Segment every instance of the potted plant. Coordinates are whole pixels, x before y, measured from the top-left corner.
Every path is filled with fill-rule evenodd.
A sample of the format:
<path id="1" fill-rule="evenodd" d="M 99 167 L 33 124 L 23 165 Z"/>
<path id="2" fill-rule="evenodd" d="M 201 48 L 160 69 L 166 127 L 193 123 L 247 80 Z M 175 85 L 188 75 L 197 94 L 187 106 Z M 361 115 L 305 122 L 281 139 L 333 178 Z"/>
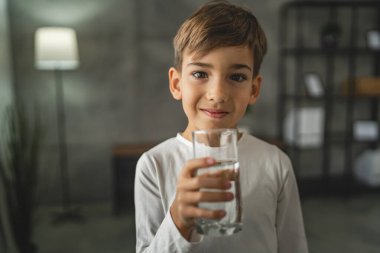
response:
<path id="1" fill-rule="evenodd" d="M 5 215 L 8 216 L 9 229 L 17 248 L 20 253 L 30 253 L 35 252 L 35 246 L 32 241 L 32 236 L 33 220 L 36 203 L 35 195 L 36 189 L 38 170 L 38 159 L 40 147 L 41 134 L 41 130 L 38 117 L 36 117 L 32 120 L 28 119 L 22 106 L 13 106 L 7 109 L 1 135 L 3 139 L 0 157 L 1 162 L 0 171 L 0 179 L 5 191 L 4 201 L 6 210 Z"/>

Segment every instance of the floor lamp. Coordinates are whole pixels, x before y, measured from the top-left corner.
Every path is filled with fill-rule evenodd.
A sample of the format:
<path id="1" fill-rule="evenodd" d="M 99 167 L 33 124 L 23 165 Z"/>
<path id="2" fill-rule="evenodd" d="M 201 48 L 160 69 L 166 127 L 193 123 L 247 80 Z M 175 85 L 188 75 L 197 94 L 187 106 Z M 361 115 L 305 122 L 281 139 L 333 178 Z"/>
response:
<path id="1" fill-rule="evenodd" d="M 65 118 L 64 95 L 62 80 L 62 71 L 78 69 L 79 61 L 76 34 L 74 30 L 70 28 L 58 27 L 44 27 L 37 29 L 35 36 L 35 63 L 37 69 L 54 71 L 56 90 L 57 122 L 59 149 L 59 162 L 61 177 L 62 211 L 57 214 L 54 220 L 55 223 L 59 223 L 67 220 L 82 221 L 83 219 L 78 210 L 71 207 L 67 152 L 66 139 Z"/>

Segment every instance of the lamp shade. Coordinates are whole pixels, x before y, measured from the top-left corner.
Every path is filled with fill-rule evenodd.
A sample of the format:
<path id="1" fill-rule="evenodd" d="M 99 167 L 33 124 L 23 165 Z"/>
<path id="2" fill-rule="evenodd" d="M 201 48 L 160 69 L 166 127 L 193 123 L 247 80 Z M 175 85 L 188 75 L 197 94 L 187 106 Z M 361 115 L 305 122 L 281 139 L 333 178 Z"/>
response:
<path id="1" fill-rule="evenodd" d="M 35 36 L 35 65 L 37 69 L 46 70 L 67 70 L 74 69 L 78 68 L 79 64 L 77 41 L 76 34 L 74 30 L 70 28 L 58 27 L 45 27 L 37 29 Z"/>

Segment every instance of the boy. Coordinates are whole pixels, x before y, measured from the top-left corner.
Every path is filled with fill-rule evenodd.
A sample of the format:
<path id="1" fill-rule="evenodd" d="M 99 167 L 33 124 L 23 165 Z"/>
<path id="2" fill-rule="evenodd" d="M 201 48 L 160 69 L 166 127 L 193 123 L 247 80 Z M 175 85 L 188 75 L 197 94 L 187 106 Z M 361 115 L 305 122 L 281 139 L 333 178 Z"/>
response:
<path id="1" fill-rule="evenodd" d="M 213 165 L 216 161 L 209 157 L 201 159 L 192 159 L 191 131 L 199 129 L 228 128 L 236 128 L 248 105 L 256 102 L 259 94 L 262 78 L 259 74 L 260 65 L 266 50 L 266 38 L 255 17 L 249 12 L 227 2 L 212 2 L 203 6 L 184 22 L 174 39 L 175 64 L 169 71 L 170 90 L 174 98 L 182 101 L 183 108 L 189 122 L 185 130 L 142 155 L 137 165 L 135 183 L 135 193 L 137 252 L 259 252 L 272 253 L 276 252 L 299 253 L 307 252 L 307 248 L 297 187 L 289 158 L 277 148 L 249 135 L 240 133 L 238 145 L 243 212 L 243 230 L 233 235 L 223 237 L 201 236 L 194 228 L 194 218 L 201 217 L 211 219 L 221 219 L 226 213 L 222 210 L 207 210 L 197 207 L 200 202 L 231 201 L 234 196 L 228 190 L 231 186 L 230 182 L 223 178 L 206 176 L 195 176 L 197 169 Z M 199 191 L 202 189 L 221 189 L 227 191 Z"/>

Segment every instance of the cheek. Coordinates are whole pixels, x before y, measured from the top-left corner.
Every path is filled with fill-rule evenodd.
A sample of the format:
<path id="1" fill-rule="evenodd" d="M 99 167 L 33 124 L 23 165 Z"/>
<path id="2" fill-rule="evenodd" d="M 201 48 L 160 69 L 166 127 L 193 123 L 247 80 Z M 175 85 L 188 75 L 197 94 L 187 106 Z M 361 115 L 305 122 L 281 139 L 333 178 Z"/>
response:
<path id="1" fill-rule="evenodd" d="M 245 104 L 243 103 L 248 103 L 250 99 L 251 95 L 251 91 L 248 89 L 241 89 L 243 90 L 238 90 L 233 94 L 232 95 L 235 99 L 236 103 Z"/>
<path id="2" fill-rule="evenodd" d="M 236 97 L 235 102 L 236 109 L 241 109 L 242 113 L 244 114 L 246 108 L 250 103 L 250 96 L 247 90 L 247 93 L 241 94 L 240 95 Z"/>
<path id="3" fill-rule="evenodd" d="M 187 112 L 187 111 L 194 107 L 196 103 L 195 100 L 193 92 L 192 92 L 187 89 L 186 90 L 186 91 L 182 93 L 182 99 L 183 109 L 184 107 L 186 114 Z"/>
<path id="4" fill-rule="evenodd" d="M 202 94 L 201 90 L 193 87 L 194 86 L 190 85 L 184 89 L 183 90 L 183 100 L 187 101 L 185 102 L 188 103 L 195 103 L 201 98 Z"/>

